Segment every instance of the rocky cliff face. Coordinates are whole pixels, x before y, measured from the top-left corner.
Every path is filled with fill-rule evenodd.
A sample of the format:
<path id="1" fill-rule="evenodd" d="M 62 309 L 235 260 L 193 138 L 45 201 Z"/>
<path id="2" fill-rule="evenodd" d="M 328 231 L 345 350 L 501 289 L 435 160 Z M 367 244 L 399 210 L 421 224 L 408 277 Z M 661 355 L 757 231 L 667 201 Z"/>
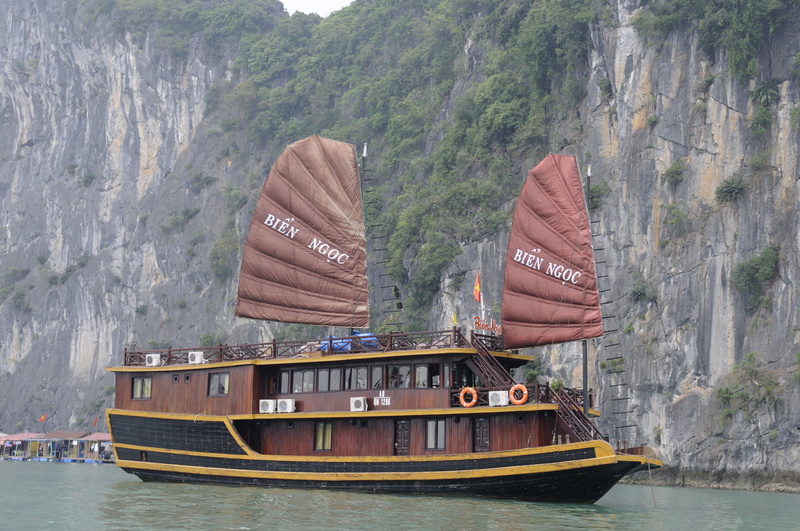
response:
<path id="1" fill-rule="evenodd" d="M 186 62 L 175 66 L 168 57 L 151 57 L 149 49 L 112 36 L 110 29 L 102 25 L 90 29 L 72 24 L 60 2 L 7 2 L 0 27 L 0 220 L 2 309 L 0 316 L 0 417 L 5 430 L 42 428 L 34 421 L 46 412 L 50 427 L 84 426 L 112 403 L 114 381 L 103 369 L 120 361 L 123 348 L 129 343 L 194 344 L 205 333 L 223 340 L 237 335 L 228 299 L 233 288 L 230 282 L 215 281 L 207 262 L 208 251 L 225 230 L 217 213 L 226 209 L 219 190 L 241 179 L 243 169 L 215 160 L 221 171 L 206 174 L 205 146 L 214 139 L 213 127 L 203 123 L 206 95 L 212 83 L 230 74 L 225 64 L 206 65 L 199 46 L 190 49 Z M 246 338 L 257 339 L 257 328 L 241 322 L 238 326 L 254 331 Z M 186 189 L 184 175 L 194 175 L 194 188 Z"/>
<path id="2" fill-rule="evenodd" d="M 789 75 L 799 29 L 793 22 L 784 27 L 761 57 L 759 78 L 746 86 L 731 79 L 723 50 L 711 57 L 700 50 L 693 35 L 675 32 L 661 45 L 646 47 L 629 22 L 639 3 L 629 0 L 614 7 L 619 25 L 594 29 L 587 98 L 579 111 L 580 133 L 572 133 L 568 149 L 606 192 L 592 212 L 608 302 L 616 332 L 590 345 L 591 387 L 602 390 L 603 428 L 615 438 L 656 446 L 673 472 L 664 480 L 766 488 L 785 487 L 800 471 L 800 387 L 795 379 L 800 340 L 798 129 L 790 117 L 798 105 L 798 81 Z M 0 24 L 0 355 L 0 430 L 41 429 L 34 420 L 47 412 L 49 427 L 86 427 L 111 404 L 113 381 L 103 368 L 120 362 L 126 344 L 189 346 L 203 338 L 228 342 L 265 340 L 272 333 L 263 325 L 232 319 L 236 258 L 223 255 L 213 270 L 207 258 L 214 245 L 237 250 L 253 207 L 239 208 L 260 185 L 270 161 L 257 156 L 232 158 L 208 148 L 221 137 L 217 117 L 206 113 L 206 97 L 214 83 L 236 77 L 226 60 L 208 62 L 198 42 L 180 64 L 97 27 L 90 31 L 70 21 L 59 2 L 9 2 Z M 454 314 L 467 329 L 476 310 L 468 285 L 480 269 L 489 317 L 497 317 L 506 233 L 467 247 L 442 279 L 442 294 L 430 326 L 449 328 Z M 773 244 L 779 249 L 778 276 L 765 286 L 766 299 L 753 309 L 732 283 L 732 271 Z M 580 346 L 543 349 L 547 372 L 571 385 L 580 386 Z M 750 93 L 766 80 L 775 80 L 778 96 L 769 108 L 773 118 L 763 134 L 753 134 L 754 103 Z M 735 202 L 719 202 L 716 189 L 728 179 L 741 179 L 745 193 Z M 481 75 L 476 65 L 453 85 L 456 92 Z M 520 179 L 536 161 L 519 161 Z M 486 46 L 464 46 L 465 54 L 482 53 Z M 481 65 L 481 57 L 465 58 L 465 64 Z"/>
<path id="3" fill-rule="evenodd" d="M 667 483 L 792 490 L 800 469 L 800 387 L 798 383 L 800 343 L 800 265 L 798 255 L 800 240 L 800 169 L 798 165 L 798 126 L 790 118 L 799 105 L 798 80 L 790 74 L 799 26 L 795 21 L 784 27 L 759 59 L 760 77 L 746 85 L 732 79 L 724 50 L 711 57 L 699 48 L 695 35 L 675 32 L 661 45 L 646 47 L 629 22 L 639 2 L 619 2 L 616 9 L 619 26 L 593 30 L 588 96 L 580 112 L 584 129 L 568 152 L 577 156 L 585 172 L 591 166 L 592 182 L 605 189 L 601 204 L 591 211 L 599 274 L 608 273 L 600 287 L 611 290 L 603 295 L 607 334 L 603 341 L 590 344 L 590 387 L 601 390 L 602 427 L 612 438 L 634 444 L 648 443 L 659 450 L 668 468 L 658 479 Z M 444 322 L 460 304 L 447 301 L 449 279 L 480 269 L 485 279 L 502 279 L 502 264 L 497 263 L 505 245 L 502 238 L 470 246 L 447 273 L 439 319 Z M 740 264 L 747 263 L 771 245 L 780 248 L 776 278 L 766 286 L 766 302 L 756 309 L 748 309 L 748 299 L 733 286 L 732 274 Z M 573 386 L 582 385 L 580 345 L 543 349 L 549 374 Z M 752 131 L 757 108 L 751 95 L 762 82 L 773 80 L 778 96 L 769 109 L 773 119 L 762 135 Z M 741 179 L 744 193 L 736 202 L 720 202 L 716 190 L 730 179 Z M 462 296 L 460 303 L 468 315 L 476 315 L 475 305 Z M 490 298 L 495 289 L 486 289 L 488 307 L 501 303 Z M 671 168 L 683 168 L 677 178 Z"/>

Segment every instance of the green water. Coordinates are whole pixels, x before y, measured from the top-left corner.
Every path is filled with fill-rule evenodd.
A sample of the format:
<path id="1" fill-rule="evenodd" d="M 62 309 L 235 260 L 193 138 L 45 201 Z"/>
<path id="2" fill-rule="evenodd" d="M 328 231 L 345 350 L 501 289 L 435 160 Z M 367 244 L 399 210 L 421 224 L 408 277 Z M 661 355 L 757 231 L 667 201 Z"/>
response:
<path id="1" fill-rule="evenodd" d="M 470 498 L 346 493 L 331 491 L 274 489 L 174 484 L 144 483 L 113 465 L 3 461 L 0 465 L 0 482 L 2 497 L 0 505 L 0 528 L 11 531 L 34 530 L 145 530 L 190 529 L 195 530 L 368 529 L 497 530 L 540 529 L 549 531 L 567 529 L 624 530 L 780 530 L 800 528 L 800 495 L 618 485 L 595 505 L 547 504 Z"/>

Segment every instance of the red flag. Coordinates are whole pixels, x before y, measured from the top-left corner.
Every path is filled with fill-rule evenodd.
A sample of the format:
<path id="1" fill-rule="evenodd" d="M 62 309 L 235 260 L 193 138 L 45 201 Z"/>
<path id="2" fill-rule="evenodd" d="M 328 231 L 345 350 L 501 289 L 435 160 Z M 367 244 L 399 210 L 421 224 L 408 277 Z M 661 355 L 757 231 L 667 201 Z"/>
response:
<path id="1" fill-rule="evenodd" d="M 43 414 L 38 420 L 38 422 L 44 422 L 46 419 L 46 414 Z"/>
<path id="2" fill-rule="evenodd" d="M 478 272 L 476 276 L 475 285 L 474 284 L 473 294 L 476 301 L 479 302 L 481 301 L 480 284 L 480 272 Z"/>
<path id="3" fill-rule="evenodd" d="M 93 426 L 96 426 L 98 422 L 98 417 L 95 417 L 93 424 Z"/>

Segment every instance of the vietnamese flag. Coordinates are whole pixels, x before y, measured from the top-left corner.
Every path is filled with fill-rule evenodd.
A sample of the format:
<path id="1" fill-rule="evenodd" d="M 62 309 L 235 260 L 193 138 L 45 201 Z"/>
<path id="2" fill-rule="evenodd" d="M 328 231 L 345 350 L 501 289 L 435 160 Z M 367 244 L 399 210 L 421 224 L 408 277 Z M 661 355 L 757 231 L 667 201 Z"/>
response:
<path id="1" fill-rule="evenodd" d="M 93 424 L 93 426 L 96 426 L 98 422 L 98 417 L 95 417 Z"/>
<path id="2" fill-rule="evenodd" d="M 476 276 L 473 292 L 474 297 L 477 302 L 481 302 L 480 283 L 480 272 L 478 272 Z"/>
<path id="3" fill-rule="evenodd" d="M 43 414 L 38 420 L 38 422 L 44 422 L 46 419 L 46 414 Z"/>

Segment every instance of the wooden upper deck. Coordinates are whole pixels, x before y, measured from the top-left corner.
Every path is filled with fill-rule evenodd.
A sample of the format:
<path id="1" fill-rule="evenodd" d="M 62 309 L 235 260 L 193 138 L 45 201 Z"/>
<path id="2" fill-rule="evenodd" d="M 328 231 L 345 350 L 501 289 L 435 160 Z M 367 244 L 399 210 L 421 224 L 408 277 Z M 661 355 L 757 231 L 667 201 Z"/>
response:
<path id="1" fill-rule="evenodd" d="M 423 351 L 438 351 L 456 349 L 474 349 L 473 345 L 479 341 L 496 356 L 514 358 L 524 362 L 534 358 L 503 350 L 502 337 L 471 332 L 469 342 L 458 327 L 451 330 L 419 332 L 392 332 L 385 334 L 362 333 L 343 337 L 329 337 L 317 340 L 287 341 L 275 341 L 257 344 L 221 345 L 210 347 L 187 348 L 147 349 L 125 348 L 123 366 L 108 369 L 115 372 L 146 367 L 152 368 L 179 365 L 192 365 L 250 360 L 264 360 L 302 362 L 303 358 L 326 358 L 331 361 L 351 359 L 351 355 L 366 357 L 371 354 L 381 357 L 394 354 L 401 356 L 419 354 Z"/>

